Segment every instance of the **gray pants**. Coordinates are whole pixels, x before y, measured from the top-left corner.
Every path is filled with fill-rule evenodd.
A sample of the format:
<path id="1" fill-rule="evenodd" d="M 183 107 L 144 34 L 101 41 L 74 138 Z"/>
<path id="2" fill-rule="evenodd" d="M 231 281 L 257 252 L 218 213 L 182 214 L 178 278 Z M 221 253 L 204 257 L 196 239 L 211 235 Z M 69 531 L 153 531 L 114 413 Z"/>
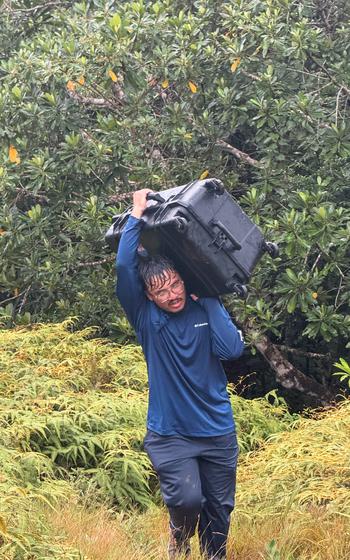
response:
<path id="1" fill-rule="evenodd" d="M 234 501 L 238 452 L 238 446 L 235 432 L 223 436 L 207 437 L 162 436 L 154 432 L 148 431 L 144 441 L 144 447 L 159 477 L 162 495 L 170 515 L 170 525 L 178 542 L 184 541 L 194 535 L 197 523 L 200 541 L 201 552 L 208 555 L 211 560 L 226 559 L 226 545 L 230 522 L 230 514 L 234 507 Z"/>

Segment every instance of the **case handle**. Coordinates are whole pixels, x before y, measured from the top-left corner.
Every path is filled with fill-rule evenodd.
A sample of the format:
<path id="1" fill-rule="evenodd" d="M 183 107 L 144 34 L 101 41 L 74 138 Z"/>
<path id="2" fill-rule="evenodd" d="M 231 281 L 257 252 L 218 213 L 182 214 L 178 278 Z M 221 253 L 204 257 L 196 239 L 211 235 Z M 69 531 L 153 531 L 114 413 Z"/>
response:
<path id="1" fill-rule="evenodd" d="M 234 249 L 239 250 L 243 247 L 241 245 L 239 242 L 226 227 L 222 222 L 217 220 L 213 220 L 211 225 L 215 226 L 223 232 L 226 237 L 230 240 L 234 248 Z"/>
<path id="2" fill-rule="evenodd" d="M 161 203 L 165 202 L 165 199 L 158 193 L 148 193 L 146 197 L 146 200 L 154 200 Z"/>
<path id="3" fill-rule="evenodd" d="M 214 178 L 210 178 L 212 179 L 205 179 L 203 182 L 203 186 L 209 190 L 213 190 L 216 194 L 221 195 L 225 192 L 225 189 L 223 184 L 221 180 Z"/>

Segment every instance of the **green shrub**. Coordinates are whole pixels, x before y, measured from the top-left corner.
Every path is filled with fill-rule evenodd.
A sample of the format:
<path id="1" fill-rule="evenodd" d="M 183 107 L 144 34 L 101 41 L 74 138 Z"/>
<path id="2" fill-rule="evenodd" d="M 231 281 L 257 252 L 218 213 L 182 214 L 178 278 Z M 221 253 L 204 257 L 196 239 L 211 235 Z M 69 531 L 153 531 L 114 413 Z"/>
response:
<path id="1" fill-rule="evenodd" d="M 76 314 L 80 326 L 100 325 L 104 333 L 130 340 L 132 334 L 114 297 L 114 257 L 106 254 L 103 237 L 113 214 L 119 212 L 131 198 L 124 195 L 144 186 L 155 190 L 187 182 L 202 175 L 219 176 L 268 238 L 280 243 L 280 258 L 273 261 L 265 256 L 254 273 L 247 302 L 232 301 L 232 312 L 258 329 L 278 337 L 282 344 L 313 352 L 315 344 L 321 352 L 337 357 L 346 344 L 349 328 L 349 160 L 350 154 L 349 113 L 349 6 L 342 0 L 334 1 L 327 20 L 317 1 L 250 0 L 239 2 L 208 0 L 187 4 L 166 0 L 154 2 L 74 2 L 68 9 L 57 3 L 27 13 L 25 0 L 5 4 L 0 30 L 2 48 L 0 102 L 0 188 L 3 203 L 0 213 L 0 247 L 3 257 L 0 280 L 4 325 L 39 320 L 57 321 Z"/>
<path id="2" fill-rule="evenodd" d="M 146 368 L 140 348 L 132 345 L 121 346 L 99 339 L 91 339 L 92 329 L 72 332 L 72 319 L 61 324 L 37 325 L 2 331 L 0 342 L 1 367 L 3 374 L 0 380 L 0 424 L 1 428 L 0 443 L 4 448 L 16 450 L 32 461 L 43 461 L 43 468 L 20 469 L 23 477 L 27 471 L 28 483 L 40 485 L 41 476 L 54 476 L 62 480 L 75 480 L 80 489 L 94 488 L 101 500 L 109 499 L 118 509 L 136 504 L 145 507 L 158 498 L 151 495 L 156 485 L 149 459 L 142 450 L 142 443 L 145 432 L 147 400 Z M 272 405 L 267 398 L 248 401 L 232 394 L 241 448 L 244 452 L 255 449 L 273 433 L 286 429 L 294 423 L 294 417 L 289 414 L 283 401 L 275 397 Z"/>

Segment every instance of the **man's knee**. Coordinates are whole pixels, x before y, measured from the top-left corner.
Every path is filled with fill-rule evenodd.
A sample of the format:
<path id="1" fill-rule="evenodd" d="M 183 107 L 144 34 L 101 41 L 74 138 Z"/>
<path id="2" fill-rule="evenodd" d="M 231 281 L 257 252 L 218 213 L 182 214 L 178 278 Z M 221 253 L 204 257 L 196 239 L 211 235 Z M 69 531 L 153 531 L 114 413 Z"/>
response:
<path id="1" fill-rule="evenodd" d="M 171 508 L 181 508 L 189 511 L 200 511 L 202 496 L 201 482 L 196 469 L 193 465 L 184 465 L 184 468 L 179 468 L 178 464 L 168 464 L 163 466 L 159 469 L 158 474 L 160 480 L 161 490 L 165 504 Z"/>
<path id="2" fill-rule="evenodd" d="M 199 489 L 193 489 L 190 492 L 183 484 L 179 484 L 178 488 L 173 488 L 173 490 L 170 494 L 168 493 L 163 495 L 165 503 L 168 508 L 182 508 L 180 509 L 189 513 L 187 514 L 199 513 L 201 507 L 201 503 L 202 497 Z"/>

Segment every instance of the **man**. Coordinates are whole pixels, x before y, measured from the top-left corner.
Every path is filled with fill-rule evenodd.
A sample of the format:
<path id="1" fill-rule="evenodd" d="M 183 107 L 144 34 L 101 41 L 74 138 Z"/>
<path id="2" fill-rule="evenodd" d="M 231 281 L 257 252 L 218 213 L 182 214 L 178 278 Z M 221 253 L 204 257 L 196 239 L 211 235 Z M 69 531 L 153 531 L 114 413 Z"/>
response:
<path id="1" fill-rule="evenodd" d="M 234 506 L 235 483 L 238 449 L 232 410 L 226 388 L 226 377 L 219 359 L 237 358 L 242 352 L 244 346 L 241 335 L 217 298 L 200 298 L 186 293 L 185 285 L 171 262 L 161 256 L 139 262 L 138 249 L 143 222 L 141 218 L 147 204 L 146 198 L 149 188 L 134 192 L 133 209 L 121 237 L 117 257 L 117 295 L 143 349 L 148 369 L 149 383 L 149 403 L 146 434 L 144 446 L 159 477 L 162 495 L 170 515 L 169 557 L 173 559 L 181 555 L 190 557 L 190 539 L 198 525 L 201 551 L 211 560 L 226 559 L 226 544 L 231 512 Z"/>

